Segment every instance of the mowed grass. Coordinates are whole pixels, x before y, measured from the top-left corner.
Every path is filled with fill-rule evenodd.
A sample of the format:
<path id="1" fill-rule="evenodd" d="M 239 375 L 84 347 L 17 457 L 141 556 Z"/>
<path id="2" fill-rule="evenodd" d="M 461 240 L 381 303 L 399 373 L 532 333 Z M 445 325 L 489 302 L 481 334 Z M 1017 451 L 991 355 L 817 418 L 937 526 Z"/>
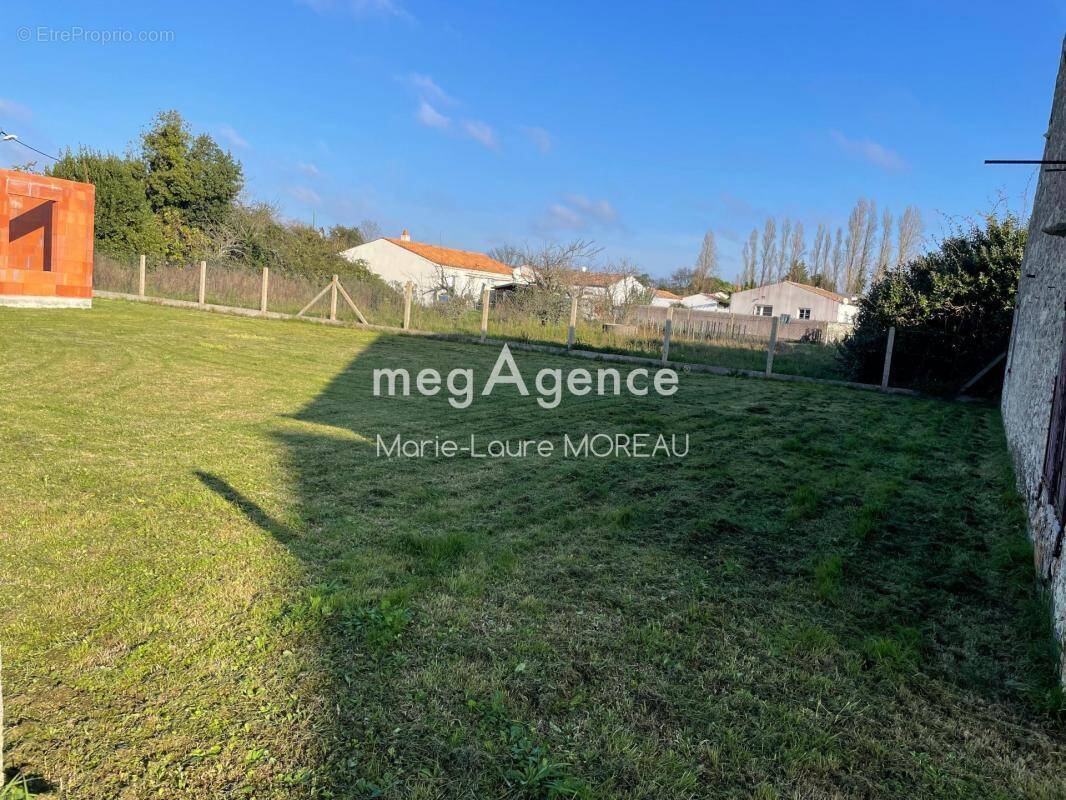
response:
<path id="1" fill-rule="evenodd" d="M 442 397 L 374 398 L 370 386 L 373 367 L 473 367 L 483 381 L 498 353 L 494 348 L 98 300 L 90 312 L 0 310 L 0 641 L 3 645 L 8 767 L 40 794 L 73 798 L 580 797 L 600 798 L 1063 797 L 1066 747 L 1052 646 L 995 409 L 821 387 L 685 374 L 674 398 L 569 398 L 551 412 L 505 388 L 459 412 Z M 552 438 L 600 432 L 689 434 L 686 459 L 392 460 L 374 457 L 375 436 Z M 543 365 L 569 369 L 590 363 L 515 353 L 528 378 Z"/>

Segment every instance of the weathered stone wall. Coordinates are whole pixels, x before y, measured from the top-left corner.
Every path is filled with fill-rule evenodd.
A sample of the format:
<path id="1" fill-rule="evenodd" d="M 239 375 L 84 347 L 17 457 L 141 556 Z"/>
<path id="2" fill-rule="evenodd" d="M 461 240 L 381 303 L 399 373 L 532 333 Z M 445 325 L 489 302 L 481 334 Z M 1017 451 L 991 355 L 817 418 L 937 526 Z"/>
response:
<path id="1" fill-rule="evenodd" d="M 1054 387 L 1061 357 L 1064 308 L 1066 304 L 1066 238 L 1046 234 L 1043 229 L 1053 224 L 1066 222 L 1066 172 L 1041 170 L 1021 273 L 1015 319 L 1007 365 L 1002 404 L 1004 424 L 1020 488 L 1026 500 L 1036 555 L 1036 567 L 1051 591 L 1057 633 L 1061 642 L 1066 636 L 1066 575 L 1060 551 L 1062 530 L 1050 509 L 1041 483 Z M 1044 159 L 1065 160 L 1066 152 L 1066 48 L 1060 60 L 1044 154 Z"/>

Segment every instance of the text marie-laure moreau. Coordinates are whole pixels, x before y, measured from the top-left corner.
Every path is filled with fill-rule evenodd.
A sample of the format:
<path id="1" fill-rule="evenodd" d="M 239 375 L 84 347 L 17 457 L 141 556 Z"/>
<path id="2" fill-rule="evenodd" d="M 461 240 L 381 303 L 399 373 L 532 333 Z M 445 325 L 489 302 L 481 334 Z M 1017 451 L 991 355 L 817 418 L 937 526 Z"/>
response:
<path id="1" fill-rule="evenodd" d="M 434 437 L 430 438 L 406 438 L 398 434 L 391 437 L 376 435 L 376 456 L 386 458 L 426 458 L 437 459 L 460 458 L 494 459 L 507 458 L 565 458 L 569 459 L 594 458 L 679 459 L 687 456 L 690 448 L 689 434 L 649 433 L 628 434 L 614 433 L 563 434 L 561 438 L 522 439 L 472 435 L 462 439 Z"/>

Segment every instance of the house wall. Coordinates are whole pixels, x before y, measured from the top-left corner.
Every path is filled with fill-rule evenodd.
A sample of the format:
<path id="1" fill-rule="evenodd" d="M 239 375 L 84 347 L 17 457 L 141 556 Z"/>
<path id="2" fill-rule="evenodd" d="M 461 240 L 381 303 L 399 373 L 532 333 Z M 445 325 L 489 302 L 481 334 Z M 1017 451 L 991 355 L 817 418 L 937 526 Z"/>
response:
<path id="1" fill-rule="evenodd" d="M 1060 361 L 1066 293 L 1066 238 L 1045 234 L 1042 229 L 1050 224 L 1066 222 L 1066 183 L 1063 174 L 1041 170 L 1021 272 L 1001 406 L 1009 449 L 1013 458 L 1019 489 L 1025 498 L 1038 571 L 1050 590 L 1059 640 L 1066 636 L 1066 576 L 1060 552 L 1062 531 L 1041 484 L 1054 388 Z M 1066 159 L 1066 62 L 1061 58 L 1043 158 L 1050 160 Z"/>
<path id="2" fill-rule="evenodd" d="M 341 256 L 350 261 L 364 260 L 371 271 L 387 282 L 401 287 L 410 280 L 415 286 L 414 300 L 424 305 L 436 302 L 436 293 L 442 276 L 448 280 L 455 279 L 455 293 L 479 296 L 484 286 L 494 287 L 515 282 L 513 276 L 436 265 L 427 259 L 384 239 L 378 239 L 341 252 Z"/>
<path id="3" fill-rule="evenodd" d="M 796 321 L 799 317 L 799 308 L 811 308 L 811 321 L 842 322 L 851 322 L 844 307 L 855 308 L 788 283 L 778 283 L 753 289 L 736 292 L 732 295 L 729 308 L 730 313 L 738 315 L 753 314 L 756 305 L 772 305 L 774 317 L 787 312 Z"/>
<path id="4" fill-rule="evenodd" d="M 90 307 L 92 294 L 94 187 L 89 184 L 0 169 L 0 305 L 42 307 Z"/>

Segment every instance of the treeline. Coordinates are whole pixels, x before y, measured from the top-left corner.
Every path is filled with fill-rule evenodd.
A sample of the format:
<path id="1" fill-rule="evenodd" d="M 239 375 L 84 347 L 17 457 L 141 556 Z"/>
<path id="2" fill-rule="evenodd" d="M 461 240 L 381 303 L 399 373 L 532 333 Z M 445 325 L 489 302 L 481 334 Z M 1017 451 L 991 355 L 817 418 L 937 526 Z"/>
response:
<path id="1" fill-rule="evenodd" d="M 204 258 L 256 269 L 264 267 L 316 277 L 335 274 L 369 279 L 365 266 L 348 262 L 337 253 L 378 235 L 377 226 L 368 221 L 356 226 L 336 225 L 327 232 L 297 221 L 285 220 L 273 206 L 243 198 L 244 178 L 242 164 L 206 134 L 193 135 L 180 114 L 173 110 L 160 113 L 123 156 L 86 149 L 68 150 L 45 173 L 51 176 L 92 183 L 96 188 L 95 237 L 97 250 L 122 259 L 144 253 L 151 263 L 189 264 Z"/>
<path id="2" fill-rule="evenodd" d="M 838 226 L 835 231 L 820 223 L 809 247 L 803 224 L 786 218 L 779 223 L 772 217 L 767 218 L 761 231 L 753 229 L 743 247 L 740 282 L 744 289 L 787 279 L 810 284 L 849 295 L 857 295 L 882 279 L 889 270 L 906 264 L 916 257 L 923 238 L 923 225 L 919 209 L 909 205 L 897 220 L 887 207 L 879 214 L 876 202 L 861 197 L 852 209 L 846 229 Z"/>

